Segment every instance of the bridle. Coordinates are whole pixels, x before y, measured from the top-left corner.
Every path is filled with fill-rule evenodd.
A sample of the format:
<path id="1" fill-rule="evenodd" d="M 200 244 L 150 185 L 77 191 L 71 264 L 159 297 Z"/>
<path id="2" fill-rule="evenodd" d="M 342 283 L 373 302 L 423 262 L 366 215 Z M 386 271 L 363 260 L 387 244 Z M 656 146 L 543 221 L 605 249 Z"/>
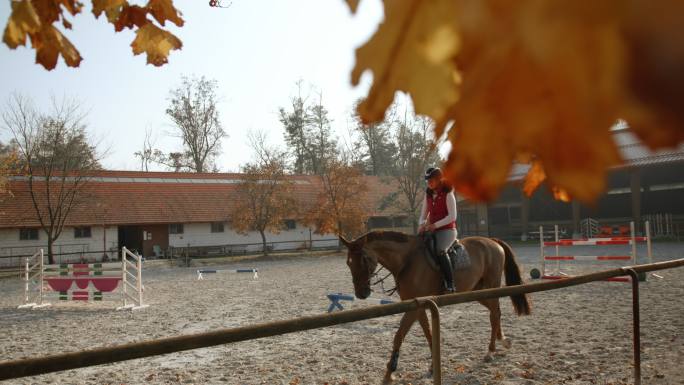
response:
<path id="1" fill-rule="evenodd" d="M 368 284 L 372 292 L 377 292 L 372 288 L 375 286 L 380 285 L 380 291 L 383 295 L 390 296 L 394 294 L 398 289 L 398 285 L 390 289 L 385 289 L 384 285 L 384 281 L 392 275 L 392 272 L 388 271 L 382 278 L 379 278 L 372 282 L 373 279 L 378 277 L 383 269 L 386 270 L 382 265 L 378 264 L 379 266 L 374 270 L 369 262 L 369 256 L 365 253 L 361 247 L 359 251 L 355 251 L 354 255 L 360 257 L 361 266 L 367 271 L 368 275 Z M 360 281 L 353 277 L 353 281 L 356 286 Z M 404 270 L 402 268 L 400 272 Z"/>
<path id="2" fill-rule="evenodd" d="M 352 251 L 352 257 L 359 257 L 362 269 L 364 269 L 368 274 L 368 283 L 370 286 L 370 279 L 377 273 L 374 273 L 372 268 L 368 260 L 369 259 L 368 255 L 364 252 L 362 246 Z M 360 279 L 355 278 L 357 277 L 353 277 L 353 281 L 354 285 L 365 283 Z"/>

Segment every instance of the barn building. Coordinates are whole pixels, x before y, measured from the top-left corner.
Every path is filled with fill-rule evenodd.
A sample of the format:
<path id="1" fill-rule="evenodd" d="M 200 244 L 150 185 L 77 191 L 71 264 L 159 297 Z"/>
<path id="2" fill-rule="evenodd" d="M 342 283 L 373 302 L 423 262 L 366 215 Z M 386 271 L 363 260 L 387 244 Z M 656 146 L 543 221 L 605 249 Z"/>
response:
<path id="1" fill-rule="evenodd" d="M 525 240 L 531 237 L 537 237 L 540 224 L 550 229 L 557 224 L 567 236 L 581 236 L 593 227 L 593 231 L 601 233 L 624 233 L 633 220 L 639 233 L 644 233 L 643 224 L 647 219 L 650 223 L 653 236 L 684 239 L 684 145 L 672 149 L 655 152 L 649 150 L 625 126 L 613 130 L 614 139 L 624 159 L 624 165 L 611 170 L 608 176 L 607 192 L 600 197 L 594 206 L 583 205 L 576 201 L 566 203 L 555 200 L 546 188 L 540 188 L 529 198 L 522 194 L 521 185 L 528 168 L 522 165 L 516 165 L 509 178 L 509 183 L 496 201 L 486 204 L 478 204 L 463 200 L 459 202 L 459 225 L 463 235 L 483 235 L 509 239 Z"/>
<path id="2" fill-rule="evenodd" d="M 54 245 L 54 253 L 60 255 L 57 261 L 76 261 L 80 258 L 99 260 L 105 255 L 112 260 L 123 246 L 138 251 L 145 256 L 165 256 L 170 252 L 191 248 L 198 250 L 202 248 L 204 253 L 226 254 L 255 252 L 262 249 L 260 233 L 252 231 L 246 235 L 239 234 L 230 227 L 231 215 L 235 208 L 237 187 L 241 180 L 241 174 L 108 171 L 101 171 L 89 177 L 83 191 L 85 198 L 73 210 L 67 218 L 64 229 Z M 46 235 L 41 228 L 29 193 L 27 178 L 14 176 L 9 185 L 11 196 L 0 203 L 0 265 L 18 265 L 21 256 L 30 255 L 40 248 L 46 249 Z M 333 247 L 339 243 L 335 234 L 318 234 L 301 220 L 293 217 L 285 220 L 281 233 L 267 235 L 268 247 L 273 250 Z M 370 191 L 359 198 L 364 200 L 373 221 L 397 223 L 392 217 L 396 215 L 391 207 L 379 210 L 380 203 L 393 189 L 391 184 L 374 177 L 366 177 Z M 320 178 L 315 176 L 291 176 L 294 196 L 300 206 L 305 209 L 316 202 L 318 195 L 323 189 Z M 389 220 L 377 219 L 390 216 Z"/>

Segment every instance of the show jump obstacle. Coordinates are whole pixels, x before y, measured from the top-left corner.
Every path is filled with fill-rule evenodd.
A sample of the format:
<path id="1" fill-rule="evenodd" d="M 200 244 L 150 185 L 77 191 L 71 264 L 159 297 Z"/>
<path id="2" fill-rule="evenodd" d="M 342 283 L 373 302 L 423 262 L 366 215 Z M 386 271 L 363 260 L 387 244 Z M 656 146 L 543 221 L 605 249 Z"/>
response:
<path id="1" fill-rule="evenodd" d="M 329 313 L 333 311 L 336 307 L 340 310 L 344 310 L 344 308 L 340 301 L 362 301 L 368 303 L 378 304 L 382 305 L 387 304 L 394 303 L 394 301 L 388 299 L 370 298 L 363 299 L 363 300 L 355 298 L 355 296 L 351 294 L 337 293 L 329 293 L 326 297 L 330 300 L 330 304 L 327 311 Z"/>
<path id="2" fill-rule="evenodd" d="M 649 223 L 645 223 L 646 237 L 636 237 L 634 222 L 630 222 L 630 237 L 611 237 L 576 239 L 559 239 L 559 234 L 558 225 L 555 225 L 554 231 L 555 237 L 554 241 L 546 241 L 540 235 L 540 250 L 541 270 L 540 274 L 542 279 L 560 279 L 569 277 L 569 275 L 561 271 L 561 262 L 578 261 L 592 261 L 596 262 L 615 261 L 631 261 L 632 266 L 637 264 L 637 243 L 644 242 L 647 244 L 647 254 L 649 263 L 652 263 L 652 254 Z M 559 247 L 582 246 L 605 246 L 607 245 L 631 245 L 631 253 L 628 255 L 561 255 Z M 556 261 L 556 267 L 553 273 L 546 273 L 546 261 Z M 606 279 L 610 281 L 630 282 L 629 277 L 615 277 Z M 545 247 L 555 246 L 555 255 L 549 255 L 545 254 Z M 543 227 L 540 225 L 539 232 L 543 235 Z"/>
<path id="3" fill-rule="evenodd" d="M 229 270 L 222 269 L 216 270 L 218 269 L 205 269 L 197 270 L 198 275 L 197 280 L 204 280 L 204 274 L 211 274 L 230 273 L 228 274 L 235 273 L 233 274 L 242 273 L 253 273 L 253 279 L 258 279 L 258 270 L 255 268 L 251 268 L 247 269 L 227 269 Z"/>
<path id="4" fill-rule="evenodd" d="M 44 265 L 43 249 L 31 257 L 25 259 L 24 274 L 24 304 L 18 307 L 33 309 L 52 305 L 48 300 L 71 301 L 121 301 L 122 305 L 117 310 L 129 309 L 134 310 L 140 309 L 150 306 L 143 304 L 142 263 L 142 257 L 132 253 L 124 247 L 121 256 L 121 262 L 80 264 L 64 264 Z"/>

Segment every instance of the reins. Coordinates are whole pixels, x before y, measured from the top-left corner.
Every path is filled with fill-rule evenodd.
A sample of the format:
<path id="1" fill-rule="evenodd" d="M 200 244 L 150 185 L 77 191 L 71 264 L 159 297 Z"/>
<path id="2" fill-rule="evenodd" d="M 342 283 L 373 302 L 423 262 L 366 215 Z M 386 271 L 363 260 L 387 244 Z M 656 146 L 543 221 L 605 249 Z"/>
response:
<path id="1" fill-rule="evenodd" d="M 392 296 L 398 289 L 398 285 L 391 289 L 385 289 L 384 282 L 388 277 L 392 275 L 392 273 L 388 271 L 388 272 L 383 278 L 379 279 L 374 282 L 371 282 L 371 286 L 375 286 L 380 284 L 382 293 L 387 296 Z M 381 265 L 374 273 L 372 273 L 370 277 L 371 279 L 378 276 L 378 274 L 385 268 Z M 371 291 L 375 291 L 372 289 L 371 287 Z"/>

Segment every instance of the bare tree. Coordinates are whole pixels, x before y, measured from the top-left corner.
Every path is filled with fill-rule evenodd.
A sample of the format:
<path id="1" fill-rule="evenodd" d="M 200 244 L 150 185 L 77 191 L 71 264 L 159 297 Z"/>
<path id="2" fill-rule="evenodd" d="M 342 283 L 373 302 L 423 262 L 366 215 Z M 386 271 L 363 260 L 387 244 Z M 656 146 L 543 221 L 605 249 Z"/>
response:
<path id="1" fill-rule="evenodd" d="M 413 116 L 406 112 L 402 120 L 398 122 L 397 128 L 394 134 L 394 140 L 397 150 L 394 160 L 394 172 L 393 176 L 398 186 L 397 192 L 386 197 L 382 205 L 395 204 L 410 218 L 413 232 L 417 233 L 419 212 L 424 194 L 425 185 L 423 176 L 424 172 L 429 166 L 434 165 L 439 161 L 438 155 L 432 139 L 432 123 L 429 118 Z"/>
<path id="2" fill-rule="evenodd" d="M 134 152 L 134 156 L 140 159 L 141 163 L 141 171 L 149 172 L 149 163 L 156 162 L 160 156 L 159 150 L 153 149 L 156 141 L 152 136 L 152 130 L 149 126 L 145 131 L 145 137 L 143 141 L 143 148 L 139 151 Z"/>
<path id="3" fill-rule="evenodd" d="M 47 251 L 50 264 L 54 263 L 53 244 L 59 238 L 72 211 L 83 202 L 85 195 L 84 188 L 87 184 L 89 171 L 100 168 L 99 161 L 95 146 L 91 145 L 86 135 L 80 104 L 74 100 L 52 100 L 52 111 L 48 114 L 39 113 L 30 100 L 16 93 L 10 98 L 2 115 L 3 124 L 13 135 L 22 169 L 28 184 L 28 189 L 36 216 L 47 238 Z"/>
<path id="4" fill-rule="evenodd" d="M 183 76 L 181 87 L 171 90 L 170 104 L 166 111 L 167 115 L 171 118 L 175 125 L 175 135 L 182 139 L 184 148 L 183 157 L 189 161 L 184 165 L 196 172 L 206 172 L 214 168 L 214 158 L 219 155 L 221 148 L 221 140 L 228 136 L 220 123 L 217 105 L 217 99 L 216 90 L 218 86 L 216 80 L 209 80 L 204 77 L 198 78 L 190 78 Z"/>
<path id="5" fill-rule="evenodd" d="M 244 180 L 238 185 L 237 204 L 232 214 L 232 226 L 238 233 L 246 234 L 250 231 L 258 231 L 262 239 L 263 254 L 268 254 L 266 232 L 278 233 L 283 229 L 285 219 L 294 215 L 296 206 L 293 194 L 293 184 L 286 176 L 286 153 L 276 148 L 266 145 L 266 136 L 264 132 L 250 132 L 248 138 L 255 155 L 255 161 L 243 166 Z"/>

